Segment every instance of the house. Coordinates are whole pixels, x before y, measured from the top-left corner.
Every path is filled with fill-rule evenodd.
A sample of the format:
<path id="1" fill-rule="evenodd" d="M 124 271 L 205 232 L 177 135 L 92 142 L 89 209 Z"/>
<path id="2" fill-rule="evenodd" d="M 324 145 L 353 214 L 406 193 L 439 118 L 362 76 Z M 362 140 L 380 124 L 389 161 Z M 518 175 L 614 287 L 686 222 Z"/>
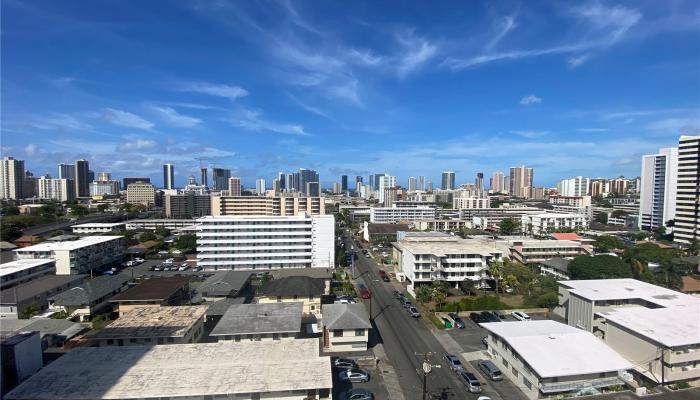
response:
<path id="1" fill-rule="evenodd" d="M 231 305 L 209 335 L 220 341 L 250 341 L 292 339 L 299 337 L 302 327 L 302 318 L 303 302 L 284 302 L 282 303 L 245 304 Z"/>
<path id="2" fill-rule="evenodd" d="M 700 280 L 689 276 L 684 276 L 680 279 L 682 279 L 682 286 L 680 290 L 683 293 L 692 295 L 700 297 Z"/>
<path id="3" fill-rule="evenodd" d="M 0 332 L 5 334 L 32 331 L 39 332 L 42 344 L 42 348 L 45 349 L 52 347 L 61 347 L 68 341 L 89 329 L 86 325 L 63 319 L 41 318 L 31 318 L 29 319 L 5 319 L 0 326 Z"/>
<path id="4" fill-rule="evenodd" d="M 21 248 L 28 247 L 36 244 L 40 242 L 41 240 L 42 239 L 38 236 L 30 235 L 24 235 L 14 240 L 14 244 Z"/>
<path id="5" fill-rule="evenodd" d="M 623 385 L 624 381 L 620 377 L 625 371 L 632 368 L 632 364 L 589 332 L 550 320 L 534 320 L 525 323 L 518 321 L 479 324 L 489 332 L 486 339 L 488 355 L 504 375 L 530 399 L 534 399 L 588 393 L 597 393 L 599 389 L 616 385 Z"/>
<path id="6" fill-rule="evenodd" d="M 304 276 L 291 276 L 279 279 L 274 279 L 266 283 L 262 288 L 262 293 L 257 300 L 258 303 L 293 302 L 303 302 L 303 314 L 311 314 L 320 315 L 321 311 L 321 297 L 326 294 L 326 286 L 323 280 Z"/>
<path id="7" fill-rule="evenodd" d="M 22 317 L 22 313 L 29 307 L 36 308 L 35 311 L 42 312 L 48 309 L 48 299 L 65 290 L 67 290 L 82 282 L 86 279 L 87 275 L 46 275 L 25 283 L 17 285 L 7 290 L 0 290 L 0 318 L 18 319 Z"/>
<path id="8" fill-rule="evenodd" d="M 119 274 L 113 276 L 107 275 L 94 278 L 70 289 L 58 294 L 49 300 L 49 308 L 54 309 L 59 309 L 67 313 L 70 319 L 76 318 L 82 322 L 91 320 L 95 313 L 111 305 L 108 300 L 125 290 L 130 279 L 125 275 Z"/>
<path id="9" fill-rule="evenodd" d="M 552 258 L 543 261 L 539 263 L 539 267 L 541 275 L 548 275 L 560 280 L 566 280 L 570 279 L 568 271 L 568 266 L 571 260 L 562 258 Z"/>
<path id="10" fill-rule="evenodd" d="M 118 400 L 137 399 L 150 400 L 173 399 L 262 399 L 294 400 L 313 399 L 330 399 L 333 382 L 330 357 L 320 357 L 317 339 L 298 339 L 300 340 L 251 341 L 232 344 L 228 342 L 188 344 L 165 346 L 84 347 L 72 350 L 47 366 L 6 395 L 6 400 L 24 400 L 107 399 Z"/>
<path id="11" fill-rule="evenodd" d="M 364 304 L 328 304 L 324 305 L 322 310 L 323 314 L 322 322 L 323 328 L 323 346 L 325 351 L 332 352 L 366 351 L 368 346 L 369 331 L 372 327 L 370 322 L 369 315 Z"/>
<path id="12" fill-rule="evenodd" d="M 274 270 L 269 273 L 273 279 L 279 279 L 294 276 L 304 276 L 317 279 L 322 279 L 325 284 L 325 294 L 329 294 L 331 282 L 333 278 L 333 270 L 328 268 L 289 268 L 285 269 Z"/>
<path id="13" fill-rule="evenodd" d="M 206 301 L 216 301 L 224 298 L 239 297 L 248 298 L 252 296 L 252 289 L 250 283 L 251 272 L 241 271 L 221 271 L 215 273 L 204 281 L 197 289 L 197 293 L 193 301 L 197 302 L 201 300 Z"/>
<path id="14" fill-rule="evenodd" d="M 174 305 L 178 305 L 186 301 L 190 296 L 189 285 L 190 277 L 160 277 L 146 280 L 139 284 L 113 297 L 109 300 L 117 309 L 120 316 L 124 313 L 134 308 L 141 307 L 157 307 Z"/>
<path id="15" fill-rule="evenodd" d="M 171 306 L 167 307 L 135 307 L 124 313 L 116 320 L 99 331 L 89 337 L 95 346 L 122 346 L 195 343 L 203 336 L 204 326 L 204 317 L 208 306 Z"/>

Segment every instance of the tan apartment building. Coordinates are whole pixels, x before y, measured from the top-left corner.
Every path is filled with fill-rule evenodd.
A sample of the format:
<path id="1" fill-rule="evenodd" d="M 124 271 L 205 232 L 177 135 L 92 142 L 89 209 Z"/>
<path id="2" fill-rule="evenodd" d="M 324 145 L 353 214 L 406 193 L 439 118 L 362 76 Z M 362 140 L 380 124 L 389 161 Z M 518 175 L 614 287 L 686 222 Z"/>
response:
<path id="1" fill-rule="evenodd" d="M 146 206 L 151 206 L 155 204 L 155 187 L 151 183 L 139 182 L 128 184 L 126 191 L 126 199 L 127 203 L 136 204 L 140 204 Z"/>
<path id="2" fill-rule="evenodd" d="M 253 215 L 272 216 L 294 216 L 301 212 L 305 212 L 312 215 L 321 215 L 325 214 L 325 205 L 324 198 L 320 197 L 280 196 L 212 196 L 211 201 L 211 215 L 216 216 L 234 216 L 238 215 L 243 216 Z"/>
<path id="3" fill-rule="evenodd" d="M 592 254 L 592 248 L 579 242 L 567 240 L 515 240 L 509 243 L 511 257 L 515 260 L 522 263 L 539 263 L 554 258 L 561 258 L 570 259 L 582 255 L 588 255 Z"/>

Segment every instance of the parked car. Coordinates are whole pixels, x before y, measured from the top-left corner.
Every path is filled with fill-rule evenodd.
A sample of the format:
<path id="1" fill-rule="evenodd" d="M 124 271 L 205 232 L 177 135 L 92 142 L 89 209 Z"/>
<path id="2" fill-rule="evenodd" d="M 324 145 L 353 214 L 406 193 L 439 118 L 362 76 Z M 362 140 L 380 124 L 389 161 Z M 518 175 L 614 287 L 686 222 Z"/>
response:
<path id="1" fill-rule="evenodd" d="M 446 361 L 448 365 L 449 368 L 453 371 L 457 373 L 461 372 L 464 370 L 463 366 L 461 362 L 457 356 L 446 352 L 443 357 Z"/>
<path id="2" fill-rule="evenodd" d="M 479 367 L 484 373 L 488 378 L 494 381 L 499 381 L 503 379 L 503 376 L 501 372 L 498 368 L 492 361 L 489 360 L 479 361 Z"/>
<path id="3" fill-rule="evenodd" d="M 480 396 L 476 399 L 479 400 L 492 400 L 492 398 L 488 396 Z"/>
<path id="4" fill-rule="evenodd" d="M 138 258 L 134 258 L 134 262 L 139 263 L 139 264 L 145 262 L 145 259 L 137 257 Z"/>
<path id="5" fill-rule="evenodd" d="M 528 321 L 531 319 L 530 316 L 523 312 L 517 311 L 513 311 L 511 314 L 514 318 L 520 321 Z"/>
<path id="6" fill-rule="evenodd" d="M 474 374 L 467 372 L 462 371 L 460 375 L 465 385 L 470 393 L 481 393 L 482 389 L 480 383 Z"/>
<path id="7" fill-rule="evenodd" d="M 368 372 L 358 368 L 352 368 L 341 371 L 339 374 L 339 381 L 347 381 L 355 383 L 360 382 L 369 382 L 370 376 Z"/>
<path id="8" fill-rule="evenodd" d="M 190 268 L 186 265 L 183 265 L 177 269 L 180 271 L 184 271 Z"/>
<path id="9" fill-rule="evenodd" d="M 407 300 L 403 302 L 403 306 L 408 309 L 408 308 L 412 307 L 412 304 L 410 300 Z"/>
<path id="10" fill-rule="evenodd" d="M 398 290 L 393 290 L 392 293 L 395 298 L 399 299 L 402 295 Z"/>
<path id="11" fill-rule="evenodd" d="M 372 393 L 366 389 L 360 388 L 353 388 L 345 392 L 340 396 L 342 400 L 371 400 L 374 398 Z"/>
<path id="12" fill-rule="evenodd" d="M 448 313 L 448 316 L 454 321 L 455 327 L 460 328 L 458 329 L 463 329 L 465 328 L 465 324 L 463 320 L 455 313 Z"/>
<path id="13" fill-rule="evenodd" d="M 485 322 L 482 317 L 480 313 L 477 313 L 473 312 L 475 313 L 471 313 L 469 317 L 474 323 L 478 324 L 484 322 Z"/>
<path id="14" fill-rule="evenodd" d="M 345 358 L 334 358 L 332 361 L 332 365 L 334 368 L 345 369 L 357 368 L 357 365 L 355 361 L 351 359 Z"/>
<path id="15" fill-rule="evenodd" d="M 385 282 L 390 282 L 390 279 L 388 275 L 385 271 L 381 270 L 380 269 L 379 274 L 380 278 Z"/>
<path id="16" fill-rule="evenodd" d="M 363 299 L 369 299 L 371 296 L 371 294 L 369 290 L 363 285 L 359 285 L 359 289 L 360 297 Z"/>
<path id="17" fill-rule="evenodd" d="M 338 304 L 356 304 L 357 302 L 352 298 L 348 298 L 342 297 L 344 298 L 339 298 L 333 303 Z"/>
<path id="18" fill-rule="evenodd" d="M 417 309 L 417 308 L 412 306 L 407 309 L 409 314 L 414 318 L 418 318 L 421 316 Z"/>
<path id="19" fill-rule="evenodd" d="M 503 312 L 499 311 L 493 311 L 493 313 L 499 317 L 502 320 L 506 319 L 506 315 Z"/>

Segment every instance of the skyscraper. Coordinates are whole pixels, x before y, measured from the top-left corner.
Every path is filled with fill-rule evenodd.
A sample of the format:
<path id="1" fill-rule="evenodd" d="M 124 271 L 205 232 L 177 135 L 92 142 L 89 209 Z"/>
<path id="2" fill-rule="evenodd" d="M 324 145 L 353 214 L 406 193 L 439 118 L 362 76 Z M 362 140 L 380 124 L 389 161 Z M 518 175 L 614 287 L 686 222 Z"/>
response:
<path id="1" fill-rule="evenodd" d="M 58 179 L 67 179 L 74 180 L 75 178 L 75 165 L 73 164 L 66 164 L 60 163 L 62 164 L 58 164 Z"/>
<path id="2" fill-rule="evenodd" d="M 307 190 L 307 183 L 311 182 L 315 182 L 320 183 L 318 171 L 308 169 L 300 168 L 299 171 L 299 188 L 303 194 L 308 195 Z"/>
<path id="3" fill-rule="evenodd" d="M 310 197 L 319 197 L 320 195 L 320 183 L 318 182 L 306 182 L 305 194 Z"/>
<path id="4" fill-rule="evenodd" d="M 651 230 L 658 227 L 665 226 L 668 221 L 675 218 L 679 157 L 678 148 L 663 148 L 656 154 L 642 156 L 639 227 L 640 229 Z"/>
<path id="5" fill-rule="evenodd" d="M 363 177 L 361 176 L 356 176 L 356 182 L 363 182 Z"/>
<path id="6" fill-rule="evenodd" d="M 228 181 L 231 176 L 231 172 L 230 169 L 218 168 L 213 168 L 212 171 L 213 189 L 219 191 L 228 190 Z"/>
<path id="7" fill-rule="evenodd" d="M 441 189 L 444 190 L 453 190 L 455 187 L 455 173 L 452 171 L 446 171 L 442 173 L 442 182 Z"/>
<path id="8" fill-rule="evenodd" d="M 479 172 L 476 174 L 475 183 L 476 189 L 480 191 L 483 191 L 484 187 L 484 176 L 483 172 Z"/>
<path id="9" fill-rule="evenodd" d="M 23 197 L 24 191 L 25 168 L 24 167 L 24 160 L 17 160 L 12 157 L 4 157 L 0 163 L 0 199 L 19 199 Z"/>
<path id="10" fill-rule="evenodd" d="M 425 176 L 419 176 L 418 179 L 418 185 L 417 189 L 423 191 L 427 190 L 426 189 L 426 185 Z"/>
<path id="11" fill-rule="evenodd" d="M 282 172 L 278 172 L 278 176 L 279 186 L 280 191 L 284 191 L 285 188 L 286 190 L 286 174 Z"/>
<path id="12" fill-rule="evenodd" d="M 589 189 L 590 180 L 581 176 L 578 177 L 567 179 L 562 180 L 556 185 L 560 195 L 565 196 L 573 196 L 578 197 L 588 195 Z"/>
<path id="13" fill-rule="evenodd" d="M 166 189 L 174 189 L 174 165 L 169 163 L 167 163 L 163 165 L 163 188 Z"/>
<path id="14" fill-rule="evenodd" d="M 348 191 L 348 176 L 346 175 L 342 175 L 341 178 L 341 191 L 344 193 Z"/>
<path id="15" fill-rule="evenodd" d="M 265 179 L 261 178 L 256 180 L 256 193 L 260 195 L 265 194 L 266 188 L 266 183 Z"/>
<path id="16" fill-rule="evenodd" d="M 111 173 L 105 172 L 99 172 L 97 175 L 97 179 L 95 180 L 102 182 L 111 181 Z"/>
<path id="17" fill-rule="evenodd" d="M 90 179 L 89 175 L 90 171 L 89 166 L 89 161 L 83 159 L 75 161 L 75 177 L 74 181 L 75 187 L 75 197 L 90 197 Z"/>
<path id="18" fill-rule="evenodd" d="M 510 185 L 509 192 L 512 196 L 526 198 L 530 196 L 532 185 L 533 187 L 533 178 L 534 172 L 532 168 L 523 166 L 519 167 L 510 167 Z"/>
<path id="19" fill-rule="evenodd" d="M 700 239 L 700 136 L 681 136 L 679 140 L 679 146 L 678 173 L 676 203 L 674 231 L 674 241 L 681 243 L 689 243 L 694 239 Z"/>
<path id="20" fill-rule="evenodd" d="M 298 174 L 291 173 L 287 173 L 286 176 L 285 181 L 286 185 L 285 187 L 285 191 L 290 192 L 297 192 L 299 191 L 298 184 L 298 178 L 299 178 Z"/>
<path id="21" fill-rule="evenodd" d="M 387 189 L 396 187 L 396 177 L 389 175 L 382 175 L 379 179 L 378 199 L 380 203 L 384 203 L 384 198 L 386 190 Z"/>
<path id="22" fill-rule="evenodd" d="M 232 196 L 241 196 L 242 189 L 241 188 L 241 181 L 239 177 L 230 177 L 228 180 L 228 187 L 229 195 Z"/>
<path id="23" fill-rule="evenodd" d="M 382 177 L 386 174 L 381 173 L 383 174 L 375 174 L 373 175 L 374 179 L 373 186 L 371 181 L 370 185 L 371 185 L 373 190 L 376 191 L 380 189 L 380 185 L 381 177 Z M 372 177 L 373 176 L 370 176 L 370 181 Z"/>
<path id="24" fill-rule="evenodd" d="M 207 167 L 201 167 L 200 170 L 200 184 L 205 187 L 208 187 L 208 171 Z"/>
<path id="25" fill-rule="evenodd" d="M 408 180 L 408 191 L 416 191 L 417 181 L 415 177 L 411 176 Z"/>
<path id="26" fill-rule="evenodd" d="M 501 171 L 497 171 L 492 173 L 490 180 L 490 188 L 493 193 L 501 193 L 507 191 L 505 184 L 505 174 Z"/>

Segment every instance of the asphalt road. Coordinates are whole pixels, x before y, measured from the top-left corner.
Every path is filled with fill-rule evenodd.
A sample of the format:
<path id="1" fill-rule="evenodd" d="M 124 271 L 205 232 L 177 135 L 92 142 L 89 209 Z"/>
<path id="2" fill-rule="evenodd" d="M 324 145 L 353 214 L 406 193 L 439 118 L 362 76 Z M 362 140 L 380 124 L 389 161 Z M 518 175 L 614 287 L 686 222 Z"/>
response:
<path id="1" fill-rule="evenodd" d="M 372 294 L 371 307 L 368 300 L 364 300 L 371 313 L 371 317 L 378 332 L 387 355 L 397 373 L 400 384 L 407 399 L 422 399 L 422 365 L 425 353 L 430 353 L 431 364 L 441 366 L 438 368 L 434 367 L 427 380 L 427 399 L 440 399 L 442 394 L 447 399 L 476 399 L 476 395 L 467 393 L 465 386 L 459 381 L 457 375 L 450 371 L 442 359 L 444 349 L 427 328 L 421 319 L 412 319 L 392 294 L 393 287 L 388 283 L 381 281 L 377 275 L 378 269 L 373 260 L 363 256 L 360 250 L 358 250 L 358 258 L 355 262 L 355 271 L 357 280 L 364 283 Z M 350 244 L 349 239 L 344 239 L 348 248 Z M 355 243 L 353 248 L 360 249 L 359 244 Z"/>

